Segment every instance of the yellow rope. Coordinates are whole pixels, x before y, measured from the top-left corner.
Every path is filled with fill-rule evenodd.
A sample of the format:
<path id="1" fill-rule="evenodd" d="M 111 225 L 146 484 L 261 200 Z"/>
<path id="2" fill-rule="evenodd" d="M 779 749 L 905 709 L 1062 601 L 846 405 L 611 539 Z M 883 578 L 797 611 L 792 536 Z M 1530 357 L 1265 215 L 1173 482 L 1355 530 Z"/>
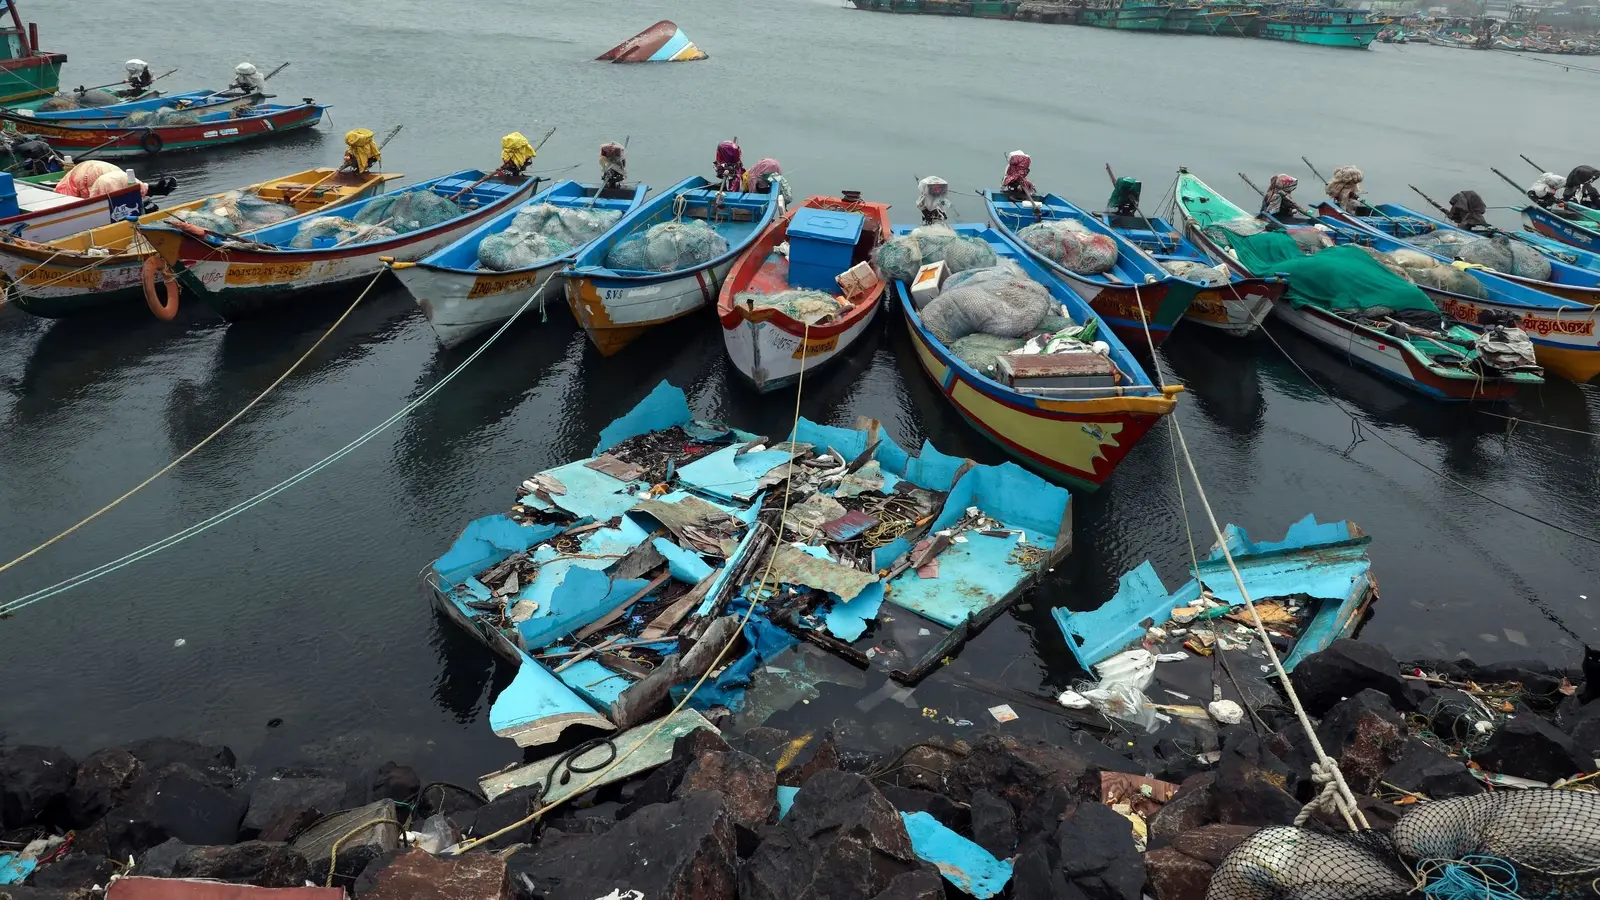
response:
<path id="1" fill-rule="evenodd" d="M 771 575 L 776 553 L 769 551 L 765 569 L 750 596 L 745 613 L 736 629 L 701 676 L 672 710 L 642 739 L 593 775 L 590 780 L 571 792 L 569 796 L 579 796 L 593 787 L 606 775 L 643 746 L 686 706 L 710 675 L 717 669 L 728 652 L 738 639 L 754 611 Z M 526 817 L 490 834 L 462 843 L 454 853 L 461 854 L 531 823 L 558 806 L 562 800 L 546 804 Z M 790 437 L 791 444 L 796 440 L 804 380 L 810 323 L 806 323 L 801 348 L 800 370 L 796 388 L 796 397 Z M 774 550 L 782 540 L 782 519 L 789 509 L 793 477 L 785 479 L 785 486 Z"/>
<path id="2" fill-rule="evenodd" d="M 382 817 L 365 822 L 343 835 L 334 842 L 330 850 L 329 871 L 325 886 L 331 888 L 333 884 L 334 874 L 338 850 L 344 842 L 371 827 L 384 824 L 392 824 L 399 827 L 401 823 L 390 817 Z"/>
<path id="3" fill-rule="evenodd" d="M 346 319 L 363 300 L 384 273 L 380 270 L 338 319 L 298 358 L 277 378 L 236 413 L 192 447 L 137 485 L 68 528 L 21 555 L 0 566 L 0 573 L 8 570 L 78 530 L 90 522 L 114 508 L 171 470 L 208 444 L 233 425 L 270 394 L 303 364 Z"/>

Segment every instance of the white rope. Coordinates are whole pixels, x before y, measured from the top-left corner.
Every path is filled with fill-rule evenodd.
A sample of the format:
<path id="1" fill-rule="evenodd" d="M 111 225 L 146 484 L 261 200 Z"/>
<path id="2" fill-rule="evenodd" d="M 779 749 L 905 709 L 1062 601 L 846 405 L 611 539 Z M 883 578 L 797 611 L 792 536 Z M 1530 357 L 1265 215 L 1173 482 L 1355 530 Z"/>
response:
<path id="1" fill-rule="evenodd" d="M 1336 762 L 1326 754 L 1273 645 L 1234 560 L 1200 479 L 1182 430 L 1175 415 L 1169 415 L 1168 419 L 1178 439 L 1184 459 L 1218 546 L 1224 557 L 1274 670 L 1291 703 L 1297 718 L 1308 738 L 1316 757 L 1312 770 L 1314 779 L 1324 784 L 1321 794 L 1303 809 L 1296 825 L 1328 804 L 1327 796 L 1332 790 L 1333 802 L 1350 831 L 1370 829 Z M 1136 303 L 1158 379 L 1161 383 L 1165 381 L 1136 284 Z"/>

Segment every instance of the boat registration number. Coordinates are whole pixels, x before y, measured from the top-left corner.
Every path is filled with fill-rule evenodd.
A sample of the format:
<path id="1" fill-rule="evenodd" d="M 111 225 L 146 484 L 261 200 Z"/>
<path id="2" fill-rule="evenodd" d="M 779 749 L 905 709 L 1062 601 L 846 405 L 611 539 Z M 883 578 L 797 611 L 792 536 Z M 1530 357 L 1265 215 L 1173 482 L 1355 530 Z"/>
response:
<path id="1" fill-rule="evenodd" d="M 293 280 L 309 273 L 311 266 L 310 262 L 264 264 L 230 264 L 225 277 L 225 285 L 248 285 L 269 284 Z"/>
<path id="2" fill-rule="evenodd" d="M 468 294 L 467 299 L 472 299 L 535 287 L 538 281 L 538 274 L 507 278 L 495 276 L 480 276 L 475 279 L 473 285 Z"/>
<path id="3" fill-rule="evenodd" d="M 799 359 L 816 354 L 830 352 L 836 349 L 838 344 L 838 335 L 829 337 L 813 339 L 802 342 L 792 353 L 791 359 Z"/>
<path id="4" fill-rule="evenodd" d="M 602 290 L 601 294 L 604 301 L 618 300 L 626 298 L 641 298 L 655 295 L 661 292 L 661 285 L 648 286 L 650 287 L 632 288 L 607 288 Z"/>
<path id="5" fill-rule="evenodd" d="M 70 270 L 36 267 L 21 274 L 21 284 L 55 288 L 87 289 L 100 287 L 102 274 L 98 268 Z"/>

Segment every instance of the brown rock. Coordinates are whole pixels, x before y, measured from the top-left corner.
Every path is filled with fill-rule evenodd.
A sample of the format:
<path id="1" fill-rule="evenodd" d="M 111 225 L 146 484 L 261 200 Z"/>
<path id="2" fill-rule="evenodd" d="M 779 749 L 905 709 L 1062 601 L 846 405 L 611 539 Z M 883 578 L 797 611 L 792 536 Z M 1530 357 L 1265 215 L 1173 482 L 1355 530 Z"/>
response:
<path id="1" fill-rule="evenodd" d="M 892 784 L 898 787 L 913 788 L 938 792 L 945 792 L 948 773 L 969 751 L 962 745 L 945 747 L 926 742 L 908 749 L 901 757 L 892 771 L 879 779 L 880 783 Z"/>
<path id="2" fill-rule="evenodd" d="M 277 841 L 286 842 L 292 840 L 318 820 L 322 815 L 316 807 L 281 807 L 266 823 L 258 836 L 259 840 L 272 842 Z"/>
<path id="3" fill-rule="evenodd" d="M 776 749 L 776 759 L 768 760 L 777 770 L 777 783 L 784 786 L 801 787 L 820 771 L 837 769 L 840 761 L 839 751 L 831 733 L 809 732 L 793 739 Z"/>
<path id="4" fill-rule="evenodd" d="M 1209 865 L 1215 867 L 1239 844 L 1259 829 L 1253 826 L 1214 824 L 1179 834 L 1172 843 L 1172 848 Z"/>
<path id="5" fill-rule="evenodd" d="M 752 832 L 775 817 L 777 776 L 770 768 L 747 754 L 731 750 L 727 752 L 704 754 L 689 765 L 674 795 L 679 797 L 695 791 L 717 791 L 723 794 L 734 823 Z"/>
<path id="6" fill-rule="evenodd" d="M 510 900 L 512 892 L 508 882 L 506 861 L 498 855 L 490 853 L 475 853 L 454 857 L 435 857 L 420 849 L 414 849 L 391 861 L 374 875 L 372 888 L 362 894 L 362 900 Z"/>
<path id="7" fill-rule="evenodd" d="M 1148 851 L 1144 856 L 1148 890 L 1158 900 L 1204 900 L 1213 871 L 1213 866 L 1170 848 Z"/>
<path id="8" fill-rule="evenodd" d="M 1039 796 L 1053 787 L 1060 787 L 1079 799 L 1099 801 L 1099 775 L 1087 777 L 1092 764 L 1085 757 L 1057 745 L 1007 736 L 985 735 L 962 762 L 951 769 L 946 779 L 950 796 L 961 802 L 968 802 L 975 791 L 986 790 L 1005 799 L 1016 809 L 1028 809 Z"/>
<path id="9" fill-rule="evenodd" d="M 1215 773 L 1201 773 L 1184 780 L 1172 800 L 1165 804 L 1151 821 L 1150 828 L 1151 837 L 1172 839 L 1183 833 L 1194 830 L 1215 821 L 1213 786 L 1216 778 Z"/>

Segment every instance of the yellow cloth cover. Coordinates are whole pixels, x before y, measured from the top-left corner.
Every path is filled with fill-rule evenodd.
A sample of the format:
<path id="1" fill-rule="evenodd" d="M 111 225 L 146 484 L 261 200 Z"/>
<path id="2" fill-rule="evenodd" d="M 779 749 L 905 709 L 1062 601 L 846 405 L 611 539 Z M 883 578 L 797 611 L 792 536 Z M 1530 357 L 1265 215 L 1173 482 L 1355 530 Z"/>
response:
<path id="1" fill-rule="evenodd" d="M 502 162 L 519 168 L 524 166 L 536 156 L 536 151 L 521 132 L 514 132 L 502 137 Z"/>
<path id="2" fill-rule="evenodd" d="M 364 128 L 358 128 L 348 132 L 344 138 L 347 146 L 346 164 L 353 164 L 358 172 L 365 173 L 373 163 L 381 161 L 381 152 L 374 140 L 374 132 Z"/>

